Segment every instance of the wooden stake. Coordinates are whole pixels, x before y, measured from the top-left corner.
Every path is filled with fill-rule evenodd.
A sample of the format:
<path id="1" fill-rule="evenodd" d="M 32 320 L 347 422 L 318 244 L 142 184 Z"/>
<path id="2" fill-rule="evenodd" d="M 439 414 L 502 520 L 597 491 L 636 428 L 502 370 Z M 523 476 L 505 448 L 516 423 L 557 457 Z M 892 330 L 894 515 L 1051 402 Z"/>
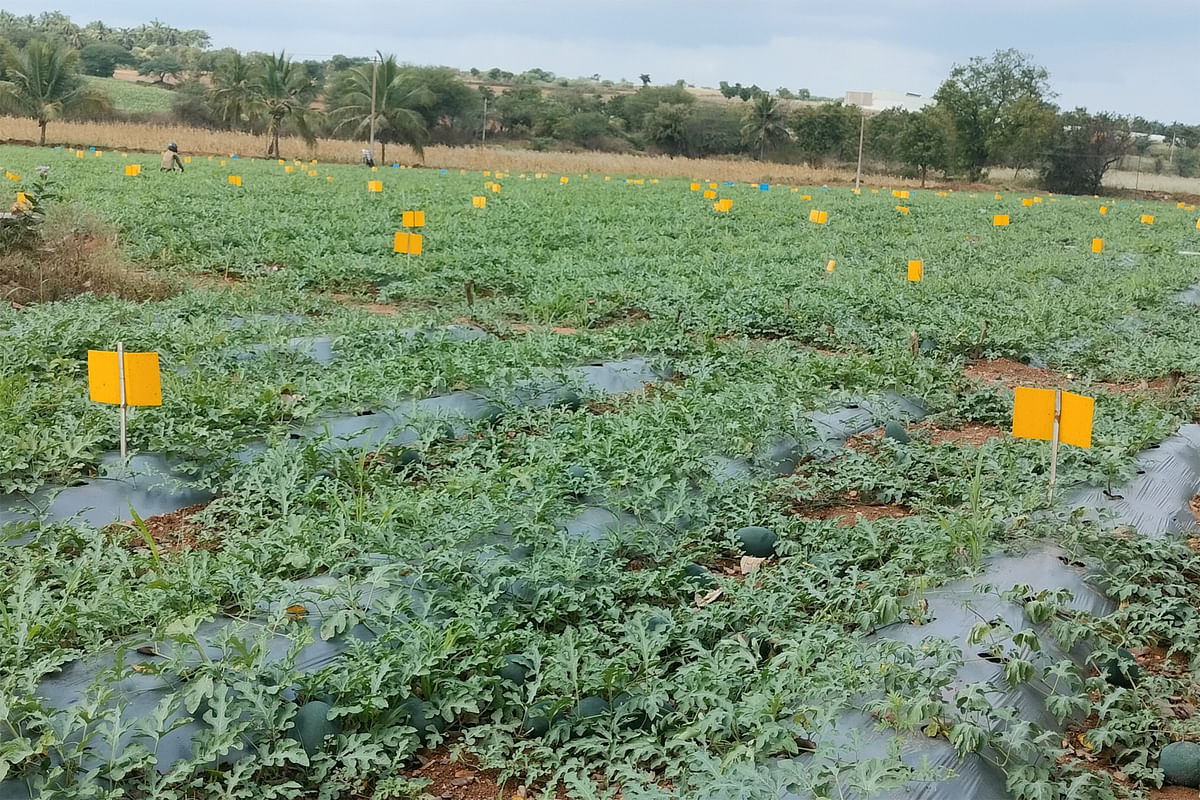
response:
<path id="1" fill-rule="evenodd" d="M 473 307 L 474 299 L 474 291 L 473 280 L 467 280 L 465 284 L 465 289 L 466 301 L 469 308 Z"/>
<path id="2" fill-rule="evenodd" d="M 124 357 L 123 342 L 118 342 L 116 347 L 118 364 L 119 390 L 119 396 L 120 404 L 119 408 L 120 420 L 120 454 L 123 465 L 127 455 L 127 443 L 126 439 L 127 421 L 126 387 L 124 367 Z"/>
<path id="3" fill-rule="evenodd" d="M 1049 488 L 1049 503 L 1053 505 L 1056 480 L 1057 466 L 1059 446 L 1062 405 L 1062 390 L 1055 389 L 1055 402 L 1051 446 L 1051 458 Z"/>
<path id="4" fill-rule="evenodd" d="M 919 354 L 919 339 L 918 332 L 914 330 L 910 335 L 910 346 L 912 357 L 917 358 Z"/>

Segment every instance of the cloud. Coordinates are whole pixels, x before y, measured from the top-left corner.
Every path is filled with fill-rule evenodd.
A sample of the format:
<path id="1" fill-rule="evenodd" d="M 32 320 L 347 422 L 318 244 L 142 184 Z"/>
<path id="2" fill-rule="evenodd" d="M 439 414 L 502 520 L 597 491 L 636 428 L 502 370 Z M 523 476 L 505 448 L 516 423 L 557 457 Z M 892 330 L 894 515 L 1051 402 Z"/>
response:
<path id="1" fill-rule="evenodd" d="M 1010 47 L 1027 52 L 1048 68 L 1061 105 L 1106 109 L 1167 120 L 1198 114 L 1187 102 L 1198 94 L 1200 71 L 1188 67 L 1199 29 L 1188 3 L 1158 8 L 1153 15 L 1131 13 L 1129 4 L 1112 0 L 1009 0 L 1004 3 L 965 3 L 960 0 L 860 0 L 853 4 L 815 4 L 774 0 L 610 0 L 604 4 L 564 3 L 559 0 L 457 0 L 451 3 L 388 3 L 381 0 L 298 0 L 249 3 L 220 0 L 168 8 L 146 0 L 112 0 L 100 7 L 89 0 L 61 0 L 57 5 L 80 23 L 101 14 L 109 24 L 135 25 L 160 15 L 172 26 L 209 30 L 215 45 L 265 51 L 284 49 L 302 59 L 392 51 L 405 61 L 461 67 L 498 67 L 517 72 L 537 66 L 567 77 L 596 74 L 615 80 L 649 72 L 656 82 L 686 81 L 712 87 L 722 80 L 765 87 L 807 88 L 819 95 L 841 97 L 846 90 L 887 89 L 933 93 L 955 63 Z M 5 4 L 14 13 L 41 13 L 44 4 L 11 1 Z"/>

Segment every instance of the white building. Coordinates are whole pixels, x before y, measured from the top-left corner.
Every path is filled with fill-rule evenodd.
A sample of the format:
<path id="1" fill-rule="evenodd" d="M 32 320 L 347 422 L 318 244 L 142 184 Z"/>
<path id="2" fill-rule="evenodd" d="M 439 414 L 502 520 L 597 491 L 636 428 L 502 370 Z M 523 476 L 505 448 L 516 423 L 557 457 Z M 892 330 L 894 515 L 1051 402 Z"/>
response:
<path id="1" fill-rule="evenodd" d="M 908 111 L 918 111 L 925 107 L 934 103 L 933 97 L 924 97 L 914 92 L 902 92 L 891 90 L 875 90 L 871 91 L 846 91 L 844 103 L 848 105 L 858 106 L 867 111 L 877 112 L 895 108 L 899 108 Z"/>

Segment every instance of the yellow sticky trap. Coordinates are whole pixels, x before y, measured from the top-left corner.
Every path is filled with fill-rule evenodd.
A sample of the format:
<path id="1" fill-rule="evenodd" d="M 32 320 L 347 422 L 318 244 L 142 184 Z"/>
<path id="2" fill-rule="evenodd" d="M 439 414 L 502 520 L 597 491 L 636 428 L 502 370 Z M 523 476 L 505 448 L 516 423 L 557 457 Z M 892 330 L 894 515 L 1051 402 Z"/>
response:
<path id="1" fill-rule="evenodd" d="M 705 199 L 714 200 L 716 197 L 716 192 L 712 189 L 703 191 L 703 196 Z"/>
<path id="2" fill-rule="evenodd" d="M 78 150 L 77 152 L 76 150 L 76 157 L 80 159 L 84 158 L 84 153 L 82 150 Z"/>
<path id="3" fill-rule="evenodd" d="M 699 191 L 701 187 L 699 183 L 691 183 L 689 189 L 690 187 L 690 191 Z"/>
<path id="4" fill-rule="evenodd" d="M 909 214 L 910 209 L 905 206 L 896 206 L 895 210 L 899 212 L 901 215 L 906 216 Z"/>
<path id="5" fill-rule="evenodd" d="M 605 176 L 604 180 L 607 181 L 605 182 L 611 181 L 611 176 Z"/>
<path id="6" fill-rule="evenodd" d="M 98 157 L 102 157 L 104 151 L 98 150 L 95 151 L 95 156 Z"/>
<path id="7" fill-rule="evenodd" d="M 861 190 L 860 188 L 856 188 L 852 190 L 852 193 L 856 195 L 861 195 Z"/>
<path id="8" fill-rule="evenodd" d="M 799 188 L 797 187 L 791 187 L 791 192 L 793 193 L 797 193 L 799 192 Z"/>
<path id="9" fill-rule="evenodd" d="M 1099 209 L 1099 213 L 1102 215 L 1107 215 L 1109 209 L 1105 206 L 1101 206 Z"/>
<path id="10" fill-rule="evenodd" d="M 948 197 L 948 192 L 942 191 L 936 193 L 936 196 L 939 197 L 944 198 Z"/>
<path id="11" fill-rule="evenodd" d="M 20 176 L 10 171 L 6 171 L 5 176 L 9 181 L 17 182 L 20 180 Z"/>
<path id="12" fill-rule="evenodd" d="M 492 193 L 501 193 L 501 188 L 500 184 L 492 184 L 491 189 Z"/>
<path id="13" fill-rule="evenodd" d="M 16 196 L 16 204 L 27 211 L 33 207 L 32 201 L 28 194 L 24 192 L 18 192 Z"/>
<path id="14" fill-rule="evenodd" d="M 311 177 L 315 177 L 319 174 L 317 170 L 308 170 L 308 175 Z"/>
<path id="15" fill-rule="evenodd" d="M 225 160 L 221 160 L 219 165 L 223 167 L 226 166 L 226 162 Z"/>
<path id="16" fill-rule="evenodd" d="M 228 183 L 235 186 L 242 187 L 242 180 L 241 176 L 228 176 Z"/>
<path id="17" fill-rule="evenodd" d="M 318 160 L 317 159 L 314 159 L 310 160 L 310 165 L 312 165 L 314 166 L 318 164 Z"/>
<path id="18" fill-rule="evenodd" d="M 472 199 L 472 204 L 474 208 L 486 208 L 487 199 L 486 196 L 474 196 Z"/>
<path id="19" fill-rule="evenodd" d="M 1012 432 L 1015 437 L 1049 441 L 1053 439 L 1053 429 L 1056 390 L 1025 387 L 1016 387 L 1014 398 L 1014 410 Z M 1062 391 L 1059 433 L 1060 442 L 1086 449 L 1090 448 L 1094 416 L 1094 399 Z"/>
<path id="20" fill-rule="evenodd" d="M 376 172 L 378 171 L 378 167 L 377 166 L 373 166 L 370 168 L 372 172 Z"/>
<path id="21" fill-rule="evenodd" d="M 993 215 L 993 225 L 997 227 L 1010 226 L 1010 218 L 1008 214 Z"/>
<path id="22" fill-rule="evenodd" d="M 711 190 L 715 190 L 718 188 L 718 184 L 714 182 L 710 182 L 707 187 Z"/>
<path id="23" fill-rule="evenodd" d="M 566 176 L 561 176 L 560 179 L 560 184 L 566 184 L 569 182 L 569 178 Z"/>
<path id="24" fill-rule="evenodd" d="M 1142 224 L 1153 225 L 1155 221 L 1155 217 L 1152 215 L 1143 214 L 1140 219 Z"/>
<path id="25" fill-rule="evenodd" d="M 923 260 L 909 260 L 908 265 L 907 278 L 909 282 L 920 282 L 923 278 Z"/>
<path id="26" fill-rule="evenodd" d="M 289 165 L 285 166 L 285 173 L 289 173 L 289 174 L 294 172 L 294 168 L 292 165 Z"/>
<path id="27" fill-rule="evenodd" d="M 800 200 L 805 201 L 809 201 L 813 200 L 811 195 L 804 194 L 806 195 L 801 195 Z"/>
<path id="28" fill-rule="evenodd" d="M 184 163 L 186 163 L 190 164 L 191 162 L 191 157 L 184 157 Z"/>
<path id="29" fill-rule="evenodd" d="M 369 193 L 382 193 L 382 181 L 375 180 L 373 181 L 367 181 L 367 188 Z"/>
<path id="30" fill-rule="evenodd" d="M 136 176 L 140 174 L 141 169 L 141 165 L 137 164 L 130 165 L 126 165 L 125 170 L 125 174 L 128 176 Z"/>
<path id="31" fill-rule="evenodd" d="M 161 406 L 161 384 L 158 353 L 137 353 L 125 352 L 124 357 L 125 389 L 126 406 Z M 120 380 L 117 353 L 113 351 L 100 351 L 88 350 L 88 375 L 90 399 L 95 402 L 120 405 Z"/>
<path id="32" fill-rule="evenodd" d="M 425 211 L 406 211 L 402 213 L 402 225 L 408 228 L 423 227 L 425 224 Z"/>
<path id="33" fill-rule="evenodd" d="M 284 160 L 282 159 L 278 159 L 277 162 L 277 164 L 281 166 L 285 164 Z"/>
<path id="34" fill-rule="evenodd" d="M 1043 202 L 1043 198 L 1039 196 L 1033 198 L 1033 203 L 1037 204 L 1041 204 Z"/>
<path id="35" fill-rule="evenodd" d="M 422 253 L 423 237 L 419 234 L 412 234 L 405 232 L 398 232 L 394 234 L 394 252 L 414 255 L 418 255 Z"/>
<path id="36" fill-rule="evenodd" d="M 330 175 L 331 176 L 326 176 L 326 178 L 327 182 L 331 182 L 334 180 L 334 176 Z"/>
<path id="37" fill-rule="evenodd" d="M 817 224 L 823 225 L 827 222 L 828 216 L 828 211 L 821 211 L 813 210 L 810 214 L 810 220 Z"/>
<path id="38" fill-rule="evenodd" d="M 1094 253 L 1101 253 L 1103 250 L 1103 238 L 1093 238 L 1091 246 L 1091 251 Z"/>
<path id="39" fill-rule="evenodd" d="M 729 198 L 723 198 L 714 204 L 714 209 L 720 212 L 730 212 L 732 205 L 732 200 Z"/>
<path id="40" fill-rule="evenodd" d="M 1022 205 L 1026 207 L 1032 207 L 1033 203 L 1033 198 L 1022 198 Z"/>
<path id="41" fill-rule="evenodd" d="M 589 179 L 590 175 L 588 173 L 584 173 L 582 176 L 583 179 Z"/>
<path id="42" fill-rule="evenodd" d="M 484 177 L 489 177 L 491 176 L 491 172 L 490 170 L 486 170 L 482 173 Z"/>
<path id="43" fill-rule="evenodd" d="M 877 189 L 872 189 L 872 194 L 879 194 L 879 190 Z"/>
<path id="44" fill-rule="evenodd" d="M 836 260 L 829 260 L 826 265 L 825 270 L 828 273 L 833 273 L 835 269 L 836 265 Z"/>
<path id="45" fill-rule="evenodd" d="M 1196 229 L 1200 230 L 1200 219 L 1198 219 L 1196 225 Z"/>

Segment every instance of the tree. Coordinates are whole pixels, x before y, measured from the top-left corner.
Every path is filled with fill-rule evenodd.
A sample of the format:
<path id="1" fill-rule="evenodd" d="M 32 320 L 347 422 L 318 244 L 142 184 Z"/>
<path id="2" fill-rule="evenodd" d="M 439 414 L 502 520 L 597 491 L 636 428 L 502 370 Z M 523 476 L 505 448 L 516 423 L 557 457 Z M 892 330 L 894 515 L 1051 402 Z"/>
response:
<path id="1" fill-rule="evenodd" d="M 80 60 L 83 73 L 87 75 L 101 77 L 112 77 L 117 66 L 133 62 L 133 56 L 130 51 L 112 42 L 95 42 L 85 45 L 80 52 Z"/>
<path id="2" fill-rule="evenodd" d="M 154 83 L 159 84 L 166 84 L 168 78 L 178 79 L 185 69 L 185 65 L 181 49 L 175 46 L 152 45 L 134 52 L 138 59 L 138 75 L 157 76 Z"/>
<path id="3" fill-rule="evenodd" d="M 674 156 L 684 153 L 687 146 L 690 108 L 687 104 L 663 102 L 651 111 L 647 113 L 642 123 L 647 139 L 669 155 Z"/>
<path id="4" fill-rule="evenodd" d="M 1105 173 L 1129 151 L 1131 144 L 1130 128 L 1127 120 L 1106 114 L 1089 115 L 1084 108 L 1061 116 L 1042 174 L 1042 185 L 1049 191 L 1067 194 L 1095 194 L 1099 192 Z"/>
<path id="5" fill-rule="evenodd" d="M 908 117 L 906 127 L 899 140 L 899 157 L 902 162 L 916 170 L 920 174 L 922 188 L 925 187 L 929 169 L 945 169 L 947 165 L 947 147 L 948 143 L 947 124 L 942 113 L 935 107 L 929 107 Z"/>
<path id="6" fill-rule="evenodd" d="M 764 93 L 759 95 L 747 112 L 741 133 L 744 142 L 758 151 L 757 159 L 763 160 L 770 145 L 788 138 L 788 132 L 778 101 Z"/>
<path id="7" fill-rule="evenodd" d="M 265 123 L 265 133 L 268 139 L 267 157 L 280 158 L 279 137 L 284 123 L 290 121 L 300 135 L 310 147 L 316 141 L 309 124 L 312 104 L 317 88 L 299 62 L 292 61 L 282 52 L 260 57 L 255 77 L 250 87 L 252 109 L 262 117 Z"/>
<path id="8" fill-rule="evenodd" d="M 779 99 L 788 100 L 796 99 L 795 94 L 789 89 L 785 87 L 781 87 L 776 90 L 775 94 Z"/>
<path id="9" fill-rule="evenodd" d="M 800 152 L 804 159 L 814 166 L 819 166 L 827 157 L 851 158 L 856 151 L 860 120 L 860 111 L 844 106 L 840 101 L 816 106 L 808 106 L 797 109 L 791 117 L 790 126 L 798 144 Z"/>
<path id="10" fill-rule="evenodd" d="M 87 84 L 80 75 L 78 54 L 64 46 L 33 39 L 18 53 L 8 55 L 4 79 L 0 84 L 0 110 L 36 120 L 40 130 L 39 145 L 45 145 L 47 123 L 67 116 L 102 113 L 111 109 L 111 101 L 103 92 Z"/>
<path id="11" fill-rule="evenodd" d="M 433 102 L 433 92 L 422 86 L 414 87 L 406 84 L 404 70 L 398 63 L 395 56 L 379 54 L 379 63 L 360 66 L 346 71 L 332 92 L 330 100 L 336 105 L 330 113 L 337 122 L 336 131 L 349 131 L 357 138 L 366 139 L 374 122 L 376 138 L 381 142 L 381 160 L 386 161 L 386 142 L 407 144 L 423 159 L 423 148 L 428 139 L 428 128 L 419 108 Z M 375 87 L 374 117 L 372 117 L 372 81 Z"/>
<path id="12" fill-rule="evenodd" d="M 642 73 L 639 77 L 644 87 L 649 85 L 651 81 L 651 76 L 647 73 Z"/>
<path id="13" fill-rule="evenodd" d="M 648 114 L 657 109 L 663 104 L 692 106 L 696 101 L 695 96 L 686 90 L 674 86 L 660 87 L 644 86 L 631 94 L 615 96 L 609 103 L 609 114 L 624 119 L 631 130 L 640 130 L 645 126 Z"/>
<path id="14" fill-rule="evenodd" d="M 253 64 L 239 53 L 235 52 L 219 63 L 211 78 L 212 87 L 209 93 L 209 101 L 216 115 L 232 127 L 238 130 L 251 122 L 255 99 Z"/>
<path id="15" fill-rule="evenodd" d="M 1010 131 L 1026 122 L 1018 114 L 1043 106 L 1052 95 L 1048 87 L 1049 74 L 1044 68 L 1033 63 L 1030 57 L 1015 50 L 1010 49 L 995 52 L 990 58 L 976 57 L 964 65 L 955 65 L 948 78 L 935 93 L 935 101 L 947 114 L 953 128 L 956 161 L 966 170 L 971 180 L 980 180 L 985 168 L 996 156 L 1005 137 Z"/>
<path id="16" fill-rule="evenodd" d="M 992 155 L 995 162 L 1014 168 L 1014 179 L 1021 169 L 1037 162 L 1045 152 L 1057 124 L 1058 114 L 1054 106 L 1027 96 L 1015 101 L 1007 124 L 997 131 L 992 148 Z"/>

